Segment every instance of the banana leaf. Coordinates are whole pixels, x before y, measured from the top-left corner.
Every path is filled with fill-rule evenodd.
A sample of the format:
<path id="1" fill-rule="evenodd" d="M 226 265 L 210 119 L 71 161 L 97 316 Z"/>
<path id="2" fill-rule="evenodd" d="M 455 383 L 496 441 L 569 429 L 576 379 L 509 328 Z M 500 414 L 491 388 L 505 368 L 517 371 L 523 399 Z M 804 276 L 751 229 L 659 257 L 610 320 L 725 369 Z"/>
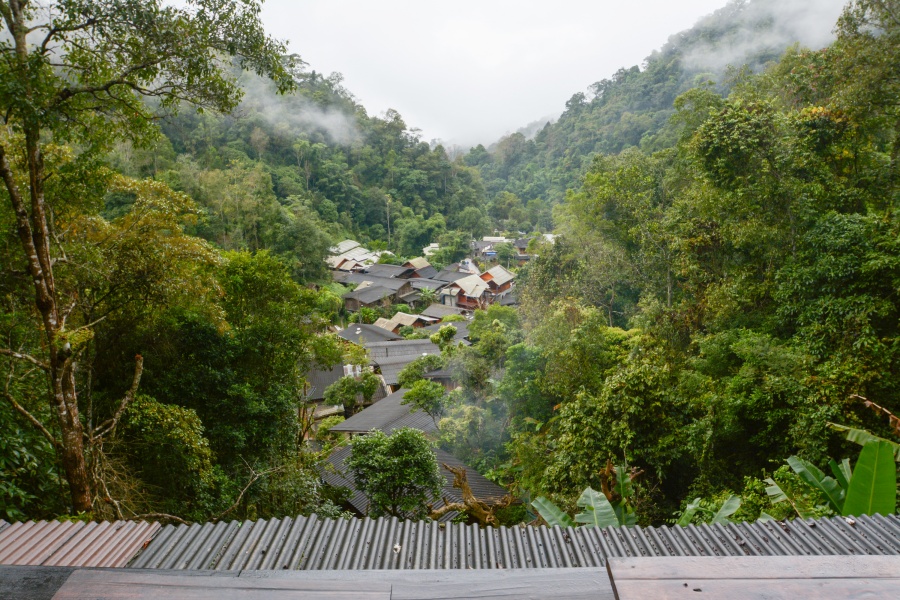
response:
<path id="1" fill-rule="evenodd" d="M 864 445 L 854 469 L 842 514 L 848 516 L 870 515 L 875 514 L 888 515 L 894 513 L 896 506 L 897 467 L 894 459 L 893 450 L 889 442 L 875 441 Z"/>
<path id="2" fill-rule="evenodd" d="M 870 442 L 876 441 L 881 442 L 885 442 L 890 445 L 896 461 L 900 461 L 900 443 L 898 443 L 875 436 L 867 431 L 860 429 L 850 427 L 829 422 L 828 425 L 831 429 L 845 433 L 847 440 L 863 446 Z"/>
<path id="3" fill-rule="evenodd" d="M 729 517 L 735 513 L 741 506 L 741 499 L 739 496 L 731 495 L 722 505 L 713 518 L 711 522 L 712 524 L 721 523 L 731 523 Z"/>
<path id="4" fill-rule="evenodd" d="M 546 498 L 542 496 L 534 500 L 531 504 L 545 521 L 551 526 L 570 527 L 577 526 L 571 517 Z"/>
<path id="5" fill-rule="evenodd" d="M 686 526 L 690 524 L 695 514 L 700 508 L 700 498 L 698 497 L 688 504 L 682 515 L 676 523 L 680 526 Z"/>
<path id="6" fill-rule="evenodd" d="M 575 516 L 575 520 L 580 523 L 593 527 L 616 527 L 622 525 L 619 520 L 613 507 L 605 495 L 588 487 L 583 492 L 577 503 L 578 506 L 586 509 Z"/>
<path id="7" fill-rule="evenodd" d="M 796 456 L 792 456 L 787 459 L 789 465 L 804 483 L 823 493 L 830 506 L 835 512 L 840 514 L 843 508 L 845 492 L 834 478 L 828 477 L 820 470 L 810 463 Z"/>
<path id="8" fill-rule="evenodd" d="M 840 464 L 833 460 L 833 459 L 829 461 L 829 466 L 840 486 L 845 490 L 847 490 L 849 486 L 849 482 L 852 477 L 852 471 L 849 460 L 848 458 L 844 458 Z"/>

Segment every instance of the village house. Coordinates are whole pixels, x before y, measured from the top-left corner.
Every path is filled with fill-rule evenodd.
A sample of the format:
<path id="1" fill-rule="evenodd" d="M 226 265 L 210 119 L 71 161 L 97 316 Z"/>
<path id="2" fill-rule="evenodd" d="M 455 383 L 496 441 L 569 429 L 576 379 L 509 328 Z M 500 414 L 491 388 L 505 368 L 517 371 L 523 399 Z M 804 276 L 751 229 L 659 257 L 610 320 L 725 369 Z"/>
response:
<path id="1" fill-rule="evenodd" d="M 498 264 L 481 275 L 481 279 L 487 283 L 491 293 L 495 296 L 499 296 L 503 294 L 511 288 L 513 282 L 514 274 Z"/>
<path id="2" fill-rule="evenodd" d="M 459 307 L 470 310 L 483 309 L 490 305 L 491 294 L 487 283 L 477 275 L 468 275 L 468 276 L 455 280 L 440 291 L 440 299 L 442 304 Z"/>

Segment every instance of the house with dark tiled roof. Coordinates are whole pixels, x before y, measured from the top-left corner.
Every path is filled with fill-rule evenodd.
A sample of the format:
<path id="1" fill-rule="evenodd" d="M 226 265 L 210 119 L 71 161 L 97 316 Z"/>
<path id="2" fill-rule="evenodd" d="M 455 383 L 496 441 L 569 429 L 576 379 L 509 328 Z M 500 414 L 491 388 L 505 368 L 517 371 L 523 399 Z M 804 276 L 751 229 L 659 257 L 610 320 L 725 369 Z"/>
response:
<path id="1" fill-rule="evenodd" d="M 437 430 L 437 426 L 431 416 L 424 412 L 415 410 L 411 404 L 403 404 L 403 397 L 410 389 L 402 388 L 378 402 L 352 416 L 341 423 L 331 427 L 330 431 L 351 434 L 363 434 L 377 429 L 389 435 L 399 428 L 410 427 L 426 432 L 432 432 Z"/>
<path id="2" fill-rule="evenodd" d="M 405 339 L 403 337 L 393 332 L 392 330 L 378 326 L 376 321 L 376 324 L 351 324 L 344 329 L 338 332 L 338 336 L 348 341 L 355 343 L 359 345 L 363 345 L 367 342 L 386 341 L 393 341 Z"/>
<path id="3" fill-rule="evenodd" d="M 440 496 L 431 500 L 432 509 L 438 510 L 449 500 L 450 503 L 462 503 L 463 498 L 459 489 L 453 487 L 454 474 L 444 465 L 465 469 L 467 480 L 475 497 L 489 504 L 500 502 L 507 494 L 506 490 L 490 481 L 473 469 L 443 450 L 435 449 L 434 452 L 444 480 Z M 350 446 L 343 446 L 335 449 L 327 459 L 329 466 L 320 470 L 323 480 L 332 486 L 347 489 L 350 494 L 348 502 L 353 511 L 362 516 L 368 515 L 369 500 L 356 486 L 352 476 L 345 464 L 351 453 Z M 459 512 L 451 511 L 441 516 L 436 522 L 440 523 L 448 523 L 458 516 Z"/>

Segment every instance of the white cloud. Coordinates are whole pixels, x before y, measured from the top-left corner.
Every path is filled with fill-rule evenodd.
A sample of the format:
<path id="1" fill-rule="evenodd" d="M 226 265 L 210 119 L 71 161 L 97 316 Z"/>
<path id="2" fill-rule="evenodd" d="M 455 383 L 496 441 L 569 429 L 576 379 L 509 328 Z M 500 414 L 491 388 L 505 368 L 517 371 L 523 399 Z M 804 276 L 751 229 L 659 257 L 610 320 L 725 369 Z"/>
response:
<path id="1" fill-rule="evenodd" d="M 560 114 L 568 97 L 621 68 L 638 64 L 670 36 L 693 25 L 698 19 L 725 5 L 725 0 L 631 0 L 558 0 L 554 2 L 491 0 L 457 0 L 451 3 L 411 0 L 268 0 L 263 6 L 262 18 L 271 34 L 290 41 L 290 47 L 319 72 L 342 72 L 345 85 L 373 115 L 392 107 L 399 111 L 409 126 L 421 128 L 424 140 L 436 138 L 459 144 L 487 143 L 547 115 Z"/>

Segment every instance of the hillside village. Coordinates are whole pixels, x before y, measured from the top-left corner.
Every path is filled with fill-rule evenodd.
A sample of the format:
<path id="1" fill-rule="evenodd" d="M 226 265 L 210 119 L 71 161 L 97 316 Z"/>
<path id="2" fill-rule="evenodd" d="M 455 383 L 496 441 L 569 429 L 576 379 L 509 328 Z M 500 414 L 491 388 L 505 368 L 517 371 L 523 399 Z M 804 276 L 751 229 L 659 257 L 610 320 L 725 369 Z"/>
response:
<path id="1" fill-rule="evenodd" d="M 900 559 L 900 19 L 900 0 L 717 0 L 722 7 L 668 38 L 638 64 L 618 64 L 581 81 L 564 106 L 502 138 L 435 138 L 422 132 L 470 105 L 403 107 L 402 98 L 431 98 L 426 71 L 481 103 L 499 99 L 485 85 L 492 39 L 531 70 L 532 89 L 564 98 L 550 74 L 573 76 L 575 60 L 622 55 L 601 49 L 597 22 L 633 38 L 662 35 L 646 16 L 699 17 L 686 5 L 606 6 L 454 6 L 466 34 L 448 41 L 476 52 L 446 52 L 445 43 L 414 44 L 400 30 L 437 42 L 449 23 L 442 5 L 387 11 L 374 3 L 295 3 L 257 0 L 0 0 L 0 374 L 0 598 L 149 598 L 653 598 L 896 597 Z M 372 97 L 351 72 L 327 74 L 321 49 L 302 25 L 338 42 L 386 92 Z M 584 28 L 588 51 L 560 42 L 554 71 L 509 48 Z M 435 50 L 462 70 L 460 83 L 432 58 L 424 69 L 378 59 L 381 43 L 420 59 Z M 361 103 L 378 96 L 395 99 L 406 115 Z M 269 34 L 267 23 L 288 27 L 296 46 Z M 379 37 L 374 45 L 347 28 L 355 21 Z M 483 20 L 496 9 L 508 34 Z M 504 100 L 507 116 L 528 103 Z M 297 12 L 273 21 L 278 6 Z"/>
<path id="2" fill-rule="evenodd" d="M 532 257 L 527 251 L 529 240 L 488 237 L 470 243 L 470 256 L 438 269 L 428 261 L 440 249 L 437 243 L 423 249 L 423 255 L 400 262 L 388 251 L 371 251 L 354 240 L 345 240 L 331 248 L 327 261 L 334 282 L 352 289 L 342 295 L 343 305 L 352 322 L 334 331 L 349 349 L 345 360 L 330 369 L 317 369 L 307 374 L 306 407 L 310 414 L 310 434 L 325 426 L 333 434 L 348 437 L 379 431 L 389 434 L 406 426 L 433 436 L 438 430 L 438 418 L 417 409 L 403 398 L 411 390 L 401 387 L 401 372 L 418 358 L 442 354 L 439 338 L 443 335 L 451 344 L 469 346 L 468 327 L 474 312 L 494 305 L 516 307 L 515 272 L 497 262 L 499 245 L 515 248 L 515 255 L 509 259 L 514 268 L 526 264 Z M 434 500 L 435 520 L 447 523 L 460 514 L 451 504 L 465 505 L 466 501 L 498 505 L 513 502 L 505 490 L 443 450 L 434 449 L 444 482 L 441 497 Z M 356 488 L 345 462 L 351 452 L 348 445 L 338 445 L 328 456 L 327 464 L 319 471 L 327 484 L 349 490 L 347 507 L 360 517 L 369 514 L 369 500 Z M 350 408 L 329 404 L 327 391 L 348 376 L 358 379 L 375 376 L 372 393 Z M 460 386 L 448 369 L 425 369 L 424 380 L 440 383 L 448 393 Z M 468 488 L 465 495 L 454 479 L 457 470 L 462 468 Z M 352 364 L 353 353 L 364 352 L 365 364 Z"/>

